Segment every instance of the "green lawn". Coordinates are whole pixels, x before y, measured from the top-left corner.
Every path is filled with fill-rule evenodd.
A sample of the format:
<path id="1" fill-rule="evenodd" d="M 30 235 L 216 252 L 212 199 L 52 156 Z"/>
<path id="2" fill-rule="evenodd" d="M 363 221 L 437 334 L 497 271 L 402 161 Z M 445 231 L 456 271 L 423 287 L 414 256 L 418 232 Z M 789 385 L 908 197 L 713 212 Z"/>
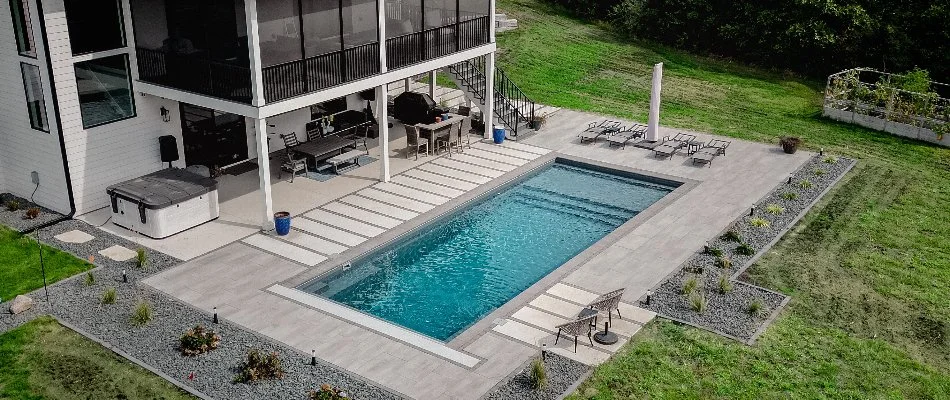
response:
<path id="1" fill-rule="evenodd" d="M 21 235 L 17 232 L 0 225 L 0 299 L 6 301 L 18 295 L 27 293 L 43 286 L 43 277 L 39 257 L 39 249 L 35 240 Z M 43 252 L 47 281 L 50 284 L 87 270 L 92 269 L 92 265 L 69 254 L 43 245 Z"/>
<path id="2" fill-rule="evenodd" d="M 665 63 L 661 124 L 710 132 L 733 137 L 774 143 L 783 135 L 802 136 L 808 147 L 857 158 L 860 165 L 774 249 L 748 272 L 752 282 L 792 295 L 790 305 L 757 345 L 749 347 L 691 328 L 665 323 L 652 324 L 612 361 L 600 367 L 575 398 L 949 398 L 950 388 L 950 209 L 950 150 L 826 120 L 820 117 L 822 83 L 688 54 L 655 45 L 619 40 L 601 26 L 581 22 L 536 0 L 499 0 L 498 7 L 520 22 L 520 29 L 499 35 L 499 63 L 521 88 L 542 103 L 646 121 L 653 63 Z"/>
<path id="3" fill-rule="evenodd" d="M 164 399 L 173 400 L 194 398 L 163 379 L 125 360 L 114 353 L 61 325 L 52 318 L 44 317 L 0 335 L 0 399 L 22 400 L 57 399 L 69 400 L 82 399 Z"/>

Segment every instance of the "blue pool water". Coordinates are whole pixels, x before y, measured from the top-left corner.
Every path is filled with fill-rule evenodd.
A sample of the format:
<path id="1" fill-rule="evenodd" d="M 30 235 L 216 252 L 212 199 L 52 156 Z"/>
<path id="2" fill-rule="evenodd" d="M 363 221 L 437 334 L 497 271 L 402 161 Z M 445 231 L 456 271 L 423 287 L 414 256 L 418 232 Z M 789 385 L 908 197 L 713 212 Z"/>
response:
<path id="1" fill-rule="evenodd" d="M 674 188 L 645 181 L 554 162 L 540 172 L 453 216 L 352 264 L 347 270 L 332 273 L 304 285 L 299 289 L 327 298 L 440 340 L 447 340 L 520 293 L 549 273 L 669 193 Z"/>

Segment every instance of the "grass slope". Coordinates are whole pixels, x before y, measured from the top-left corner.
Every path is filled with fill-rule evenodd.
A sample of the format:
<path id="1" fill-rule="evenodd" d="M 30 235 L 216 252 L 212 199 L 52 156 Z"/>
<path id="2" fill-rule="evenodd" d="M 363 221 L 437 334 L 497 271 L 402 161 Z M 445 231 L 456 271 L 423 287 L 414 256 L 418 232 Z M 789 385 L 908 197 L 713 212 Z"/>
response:
<path id="1" fill-rule="evenodd" d="M 0 399 L 34 400 L 47 399 L 154 399 L 181 400 L 194 398 L 163 379 L 121 358 L 107 349 L 64 327 L 50 317 L 43 317 L 0 335 Z"/>
<path id="2" fill-rule="evenodd" d="M 24 294 L 39 288 L 43 287 L 43 277 L 39 259 L 39 250 L 35 241 L 1 225 L 0 227 L 0 299 L 7 301 L 19 294 Z M 47 281 L 50 284 L 87 270 L 92 269 L 92 265 L 69 254 L 43 245 L 43 252 Z"/>
<path id="3" fill-rule="evenodd" d="M 618 39 L 603 27 L 579 21 L 537 0 L 499 0 L 499 8 L 520 22 L 520 29 L 499 35 L 500 64 L 528 94 L 542 103 L 646 121 L 653 63 L 664 62 L 662 124 L 772 143 L 785 134 L 804 137 L 807 146 L 860 159 L 858 167 L 776 247 L 747 273 L 749 281 L 793 295 L 790 305 L 759 343 L 751 348 L 700 331 L 663 322 L 652 324 L 613 360 L 600 367 L 574 398 L 947 398 L 950 388 L 950 239 L 950 150 L 826 120 L 820 117 L 822 84 L 689 54 L 654 45 Z"/>

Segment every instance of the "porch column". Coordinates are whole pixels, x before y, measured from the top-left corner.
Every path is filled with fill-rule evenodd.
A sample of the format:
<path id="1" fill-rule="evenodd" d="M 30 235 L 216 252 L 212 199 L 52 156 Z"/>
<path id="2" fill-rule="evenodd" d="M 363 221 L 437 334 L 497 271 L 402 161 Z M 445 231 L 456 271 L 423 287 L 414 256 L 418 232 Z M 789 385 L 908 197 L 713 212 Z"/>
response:
<path id="1" fill-rule="evenodd" d="M 261 225 L 262 229 L 266 231 L 274 229 L 273 214 L 274 214 L 271 188 L 271 178 L 269 158 L 269 149 L 266 130 L 267 125 L 265 117 L 264 118 L 254 119 L 254 130 L 256 137 L 256 147 L 260 187 L 262 195 L 262 221 Z"/>
<path id="2" fill-rule="evenodd" d="M 251 83 L 251 89 L 252 95 L 251 104 L 256 107 L 262 107 L 265 103 L 265 97 L 262 70 L 261 52 L 259 36 L 259 30 L 257 14 L 256 0 L 245 0 L 246 29 L 247 29 L 249 52 L 249 64 Z"/>
<path id="3" fill-rule="evenodd" d="M 663 63 L 657 63 L 654 67 L 652 79 L 652 86 L 650 102 L 650 106 L 648 124 L 648 128 L 646 133 L 645 140 L 652 141 L 657 141 L 659 137 L 659 125 L 660 103 L 662 75 Z"/>
<path id="4" fill-rule="evenodd" d="M 429 71 L 429 94 L 432 99 L 437 103 L 440 101 L 436 97 L 436 70 Z"/>
<path id="5" fill-rule="evenodd" d="M 485 60 L 485 104 L 482 111 L 485 124 L 484 138 L 488 139 L 492 138 L 492 132 L 494 117 L 493 109 L 494 103 L 494 86 L 495 64 L 495 53 L 493 52 L 487 54 Z"/>
<path id="6" fill-rule="evenodd" d="M 386 101 L 387 91 L 386 83 L 376 88 L 377 108 L 377 116 L 379 135 L 379 145 L 381 154 L 380 165 L 380 180 L 386 182 L 390 182 L 390 161 L 389 138 L 388 113 Z"/>

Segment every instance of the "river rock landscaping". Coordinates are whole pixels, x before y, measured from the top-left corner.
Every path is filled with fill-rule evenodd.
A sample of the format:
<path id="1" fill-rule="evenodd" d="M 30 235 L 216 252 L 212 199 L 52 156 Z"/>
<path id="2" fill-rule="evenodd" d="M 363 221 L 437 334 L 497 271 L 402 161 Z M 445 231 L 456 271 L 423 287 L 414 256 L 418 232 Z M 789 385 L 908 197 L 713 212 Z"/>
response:
<path id="1" fill-rule="evenodd" d="M 221 323 L 214 324 L 209 310 L 197 310 L 160 293 L 136 285 L 139 280 L 180 263 L 178 259 L 147 249 L 145 267 L 138 268 L 136 258 L 120 262 L 99 255 L 98 251 L 116 245 L 137 250 L 140 246 L 76 220 L 69 220 L 39 231 L 37 235 L 41 241 L 85 259 L 94 255 L 95 270 L 90 271 L 94 279 L 79 274 L 49 287 L 49 303 L 42 288 L 29 294 L 36 302 L 31 309 L 18 315 L 0 314 L 0 332 L 14 328 L 42 315 L 50 315 L 143 362 L 150 367 L 207 396 L 220 399 L 306 399 L 308 392 L 326 384 L 345 389 L 351 398 L 367 400 L 399 399 L 403 397 L 371 384 L 357 376 L 318 360 L 316 365 L 310 365 L 310 356 L 252 333 L 226 321 L 227 316 L 221 316 Z M 282 380 L 268 380 L 247 384 L 233 382 L 249 351 L 256 349 L 268 353 L 276 353 L 285 371 Z M 217 348 L 205 354 L 190 356 L 183 355 L 179 349 L 181 336 L 188 330 L 200 324 L 214 330 L 221 338 Z M 67 243 L 54 239 L 55 235 L 78 229 L 96 238 L 84 243 Z M 137 326 L 132 321 L 133 310 L 141 303 L 147 304 L 151 315 L 150 321 Z M 102 300 L 114 289 L 115 295 L 114 303 Z M 0 305 L 6 311 L 11 305 L 7 302 Z M 122 277 L 125 270 L 126 282 Z"/>
<path id="2" fill-rule="evenodd" d="M 38 205 L 26 199 L 7 193 L 0 193 L 0 225 L 4 225 L 21 232 L 37 227 L 63 217 L 64 216 L 46 208 Z M 31 218 L 27 217 L 27 212 L 33 208 L 39 211 L 35 218 Z"/>
<path id="3" fill-rule="evenodd" d="M 751 343 L 789 299 L 784 294 L 742 282 L 741 275 L 759 256 L 765 252 L 836 182 L 855 164 L 854 160 L 823 155 L 816 155 L 791 176 L 734 223 L 720 236 L 709 241 L 708 245 L 652 291 L 648 301 L 644 298 L 640 305 L 667 318 L 703 328 L 743 342 Z"/>
<path id="4" fill-rule="evenodd" d="M 544 358 L 544 363 L 547 374 L 547 386 L 540 390 L 534 388 L 531 376 L 531 361 L 520 370 L 489 393 L 484 399 L 489 400 L 546 400 L 557 399 L 588 373 L 591 369 L 589 366 L 559 355 L 548 352 Z"/>

